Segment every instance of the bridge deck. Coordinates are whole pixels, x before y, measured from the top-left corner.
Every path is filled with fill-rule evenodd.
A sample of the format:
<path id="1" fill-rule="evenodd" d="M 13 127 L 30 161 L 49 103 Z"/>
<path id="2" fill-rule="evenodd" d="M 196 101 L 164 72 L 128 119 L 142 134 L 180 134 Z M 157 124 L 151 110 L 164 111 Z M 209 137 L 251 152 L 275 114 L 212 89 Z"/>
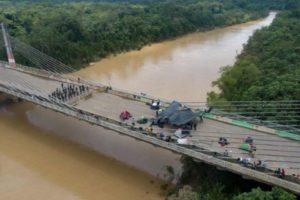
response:
<path id="1" fill-rule="evenodd" d="M 60 87 L 60 83 L 58 81 L 50 80 L 52 79 L 47 79 L 30 75 L 31 74 L 22 73 L 18 71 L 7 68 L 0 64 L 0 83 L 10 86 L 14 88 L 18 88 L 19 90 L 24 91 L 31 93 L 33 93 L 46 98 L 47 98 L 49 93 L 53 91 L 58 87 Z"/>
<path id="2" fill-rule="evenodd" d="M 193 139 L 195 142 L 210 149 L 214 149 L 218 152 L 228 149 L 228 151 L 232 151 L 231 155 L 236 158 L 240 156 L 245 158 L 248 154 L 243 151 L 238 149 L 239 145 L 242 143 L 243 139 L 249 135 L 254 139 L 254 143 L 257 148 L 257 150 L 253 160 L 262 160 L 266 161 L 268 167 L 274 169 L 279 168 L 285 168 L 288 174 L 299 173 L 300 171 L 300 159 L 299 155 L 300 151 L 300 146 L 299 142 L 294 141 L 287 139 L 278 137 L 278 136 L 260 132 L 247 129 L 223 123 L 218 122 L 213 120 L 205 120 L 198 130 L 197 134 L 194 134 Z M 219 137 L 225 137 L 229 140 L 230 144 L 226 147 L 222 147 L 217 143 Z M 201 142 L 201 140 L 207 140 L 212 142 L 209 144 Z"/>
<path id="3" fill-rule="evenodd" d="M 198 129 L 196 131 L 192 131 L 191 137 L 187 139 L 196 146 L 218 152 L 224 152 L 227 148 L 233 158 L 241 157 L 249 157 L 246 153 L 237 148 L 248 134 L 254 138 L 254 143 L 257 147 L 257 151 L 254 160 L 258 160 L 258 159 L 266 161 L 268 167 L 274 169 L 279 167 L 281 168 L 285 168 L 287 174 L 300 174 L 300 143 L 298 142 L 261 132 L 247 129 L 231 125 L 208 119 L 204 119 L 203 123 L 198 125 Z M 150 118 L 155 116 L 155 112 L 152 110 L 144 103 L 103 92 L 99 92 L 93 89 L 91 98 L 79 100 L 74 107 L 82 110 L 116 120 L 120 120 L 119 115 L 123 110 L 128 110 L 136 120 L 142 116 Z M 16 88 L 21 91 L 26 91 L 47 98 L 49 93 L 59 87 L 60 87 L 61 82 L 28 74 L 0 66 L 0 84 L 2 84 Z M 221 147 L 218 143 L 219 137 L 226 137 L 230 143 L 227 147 Z M 174 132 L 176 130 L 164 129 L 164 131 Z M 154 128 L 154 132 L 162 131 L 158 128 Z M 127 122 L 131 124 L 131 119 Z M 144 127 L 149 125 L 147 123 Z"/>
<path id="4" fill-rule="evenodd" d="M 135 119 L 137 119 L 143 116 L 149 118 L 153 118 L 155 114 L 155 112 L 154 111 L 149 109 L 149 107 L 144 104 L 144 103 L 127 99 L 114 95 L 107 93 L 97 93 L 95 92 L 92 97 L 86 100 L 80 100 L 76 106 L 77 108 L 88 111 L 92 113 L 98 114 L 115 120 L 120 120 L 119 116 L 121 112 L 126 110 L 130 112 Z M 131 121 L 133 120 L 128 120 Z"/>
<path id="5" fill-rule="evenodd" d="M 213 120 L 205 119 L 203 123 L 199 124 L 196 131 L 192 131 L 191 137 L 188 137 L 188 140 L 195 145 L 200 147 L 204 147 L 207 149 L 218 152 L 224 152 L 226 148 L 230 153 L 230 155 L 235 158 L 242 157 L 249 157 L 248 153 L 238 149 L 244 138 L 248 136 L 252 136 L 254 140 L 254 143 L 257 148 L 253 161 L 264 160 L 269 168 L 274 169 L 278 168 L 278 167 L 286 169 L 286 173 L 290 174 L 295 173 L 300 173 L 300 146 L 299 142 L 294 141 L 273 135 L 223 123 Z M 122 111 L 127 110 L 131 113 L 134 119 L 138 119 L 142 116 L 149 118 L 154 118 L 156 113 L 152 110 L 144 103 L 120 97 L 112 94 L 95 92 L 91 98 L 86 100 L 80 100 L 76 106 L 79 109 L 88 111 L 92 113 L 100 115 L 119 121 L 119 115 Z M 226 137 L 230 143 L 227 147 L 221 147 L 218 143 L 219 137 Z M 165 129 L 162 131 L 174 133 L 175 129 Z M 153 127 L 155 133 L 163 130 L 157 127 Z M 145 125 L 140 125 L 136 123 L 136 127 L 148 127 L 149 123 Z M 133 120 L 131 119 L 127 121 L 130 125 Z"/>

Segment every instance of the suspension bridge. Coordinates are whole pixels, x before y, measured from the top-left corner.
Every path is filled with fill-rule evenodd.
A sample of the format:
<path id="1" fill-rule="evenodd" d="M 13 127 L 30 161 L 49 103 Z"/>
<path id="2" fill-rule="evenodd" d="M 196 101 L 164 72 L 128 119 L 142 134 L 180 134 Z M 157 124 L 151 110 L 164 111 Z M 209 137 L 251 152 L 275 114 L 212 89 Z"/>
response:
<path id="1" fill-rule="evenodd" d="M 98 125 L 114 131 L 174 152 L 191 157 L 199 162 L 204 162 L 221 170 L 225 170 L 240 175 L 246 179 L 251 179 L 271 185 L 275 185 L 285 188 L 298 194 L 300 193 L 300 180 L 297 176 L 300 172 L 300 136 L 298 116 L 300 101 L 243 101 L 214 103 L 215 108 L 210 112 L 204 112 L 207 102 L 181 102 L 181 109 L 189 108 L 195 113 L 201 113 L 204 119 L 202 123 L 198 122 L 197 130 L 191 130 L 184 143 L 180 142 L 173 135 L 176 130 L 173 126 L 150 126 L 150 121 L 140 125 L 137 121 L 142 115 L 148 119 L 155 119 L 157 113 L 148 106 L 158 99 L 142 93 L 134 93 L 115 89 L 94 81 L 87 80 L 71 75 L 75 71 L 70 67 L 9 35 L 4 24 L 0 24 L 3 36 L 0 40 L 0 45 L 5 48 L 8 62 L 4 61 L 0 62 L 0 92 L 11 97 L 24 100 L 84 121 L 94 125 Z M 260 160 L 266 163 L 265 167 L 245 166 L 238 162 L 237 158 L 250 156 L 244 151 L 239 149 L 240 144 L 247 136 L 251 136 L 257 149 L 252 161 L 258 162 Z M 34 67 L 25 66 L 15 63 L 14 54 L 27 59 Z M 121 120 L 119 114 L 127 109 L 133 117 L 128 120 Z M 286 173 L 284 178 L 277 177 L 273 172 L 278 168 L 284 168 Z M 160 108 L 168 108 L 172 102 L 160 99 Z M 230 143 L 222 147 L 218 142 L 220 137 L 225 137 Z M 160 137 L 162 132 L 170 135 L 171 139 L 167 141 Z"/>

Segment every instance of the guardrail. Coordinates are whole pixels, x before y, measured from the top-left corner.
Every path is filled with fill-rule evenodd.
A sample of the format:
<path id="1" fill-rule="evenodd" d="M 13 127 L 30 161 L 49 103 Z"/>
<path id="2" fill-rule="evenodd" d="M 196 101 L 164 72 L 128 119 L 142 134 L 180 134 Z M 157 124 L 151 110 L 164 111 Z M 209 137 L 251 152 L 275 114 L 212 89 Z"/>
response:
<path id="1" fill-rule="evenodd" d="M 158 100 L 158 98 L 142 93 L 137 93 L 114 88 L 112 91 L 111 87 L 97 82 L 91 81 L 70 75 L 66 74 L 60 74 L 52 72 L 47 71 L 42 69 L 35 68 L 17 64 L 17 68 L 11 68 L 8 64 L 8 63 L 4 61 L 0 61 L 0 63 L 13 70 L 16 70 L 25 73 L 46 78 L 51 79 L 62 82 L 78 84 L 80 83 L 82 84 L 86 84 L 90 86 L 95 89 L 100 89 L 104 91 L 108 88 L 107 92 L 116 95 L 121 96 L 125 98 L 128 98 L 141 101 L 145 103 L 151 103 L 153 99 L 154 100 Z M 163 103 L 169 104 L 169 100 L 163 99 L 159 100 Z M 78 78 L 80 78 L 80 82 L 78 82 Z"/>
<path id="2" fill-rule="evenodd" d="M 257 125 L 244 121 L 240 120 L 232 119 L 218 115 L 214 115 L 208 113 L 203 116 L 206 118 L 211 119 L 222 122 L 245 128 L 259 131 L 267 133 L 294 140 L 300 141 L 300 135 L 295 134 L 287 131 L 278 130 L 270 128 L 263 126 Z M 93 88 L 98 90 L 105 91 L 105 89 L 108 93 L 120 96 L 124 98 L 128 98 L 134 100 L 149 104 L 153 101 L 158 99 L 158 98 L 150 96 L 146 94 L 142 93 L 134 93 L 123 90 L 117 89 L 110 89 L 112 88 L 98 83 L 95 86 L 95 83 L 87 81 L 88 80 L 81 79 L 80 82 L 81 83 L 87 84 Z M 76 77 L 62 74 L 59 74 L 39 69 L 25 66 L 17 64 L 17 68 L 11 68 L 25 73 L 29 73 L 34 75 L 56 80 L 62 82 L 78 84 Z M 162 107 L 167 107 L 170 103 L 170 101 L 165 99 L 160 99 Z M 8 62 L 0 61 L 3 65 L 8 66 Z"/>
<path id="3" fill-rule="evenodd" d="M 282 131 L 273 129 L 266 127 L 253 124 L 244 121 L 232 119 L 225 117 L 220 116 L 209 113 L 205 113 L 204 117 L 226 123 L 241 127 L 249 129 L 255 130 L 266 133 L 271 134 L 277 135 L 277 136 L 286 138 L 294 140 L 300 141 L 300 135 L 299 135 L 285 131 Z"/>
<path id="4" fill-rule="evenodd" d="M 126 135 L 151 144 L 156 145 L 161 147 L 184 155 L 189 156 L 202 161 L 208 164 L 216 166 L 241 175 L 267 184 L 276 185 L 285 188 L 298 194 L 300 194 L 300 185 L 286 180 L 280 179 L 276 177 L 258 171 L 252 170 L 230 162 L 222 160 L 211 155 L 199 152 L 190 148 L 184 147 L 177 144 L 163 141 L 156 138 L 148 135 L 142 130 L 136 129 L 130 125 L 107 118 L 103 116 L 97 115 L 77 109 L 65 104 L 61 103 L 53 102 L 49 100 L 38 97 L 33 94 L 23 93 L 16 88 L 9 87 L 9 88 L 4 85 L 0 85 L 0 91 L 25 100 L 29 101 L 47 108 L 87 122 L 101 126 Z"/>
<path id="5" fill-rule="evenodd" d="M 240 120 L 232 119 L 218 115 L 215 115 L 207 113 L 203 117 L 226 123 L 245 128 L 259 131 L 267 133 L 294 140 L 300 141 L 300 135 L 295 134 L 287 131 L 278 130 L 270 128 L 263 126 L 257 125 L 244 121 Z M 102 84 L 97 83 L 97 85 L 81 78 L 80 82 L 88 85 L 97 90 L 106 91 L 111 94 L 138 101 L 149 104 L 153 101 L 158 99 L 158 98 L 150 96 L 146 94 L 142 93 L 134 93 L 123 90 L 117 89 L 112 89 L 109 87 Z M 16 70 L 26 73 L 29 73 L 38 76 L 46 77 L 47 78 L 56 80 L 62 82 L 73 83 L 77 84 L 78 80 L 73 76 L 66 75 L 54 73 L 47 71 L 31 67 L 24 66 L 18 64 Z M 165 99 L 160 99 L 162 107 L 167 107 L 170 103 L 170 101 Z M 0 61 L 4 65 L 8 66 L 7 62 Z"/>
<path id="6" fill-rule="evenodd" d="M 99 83 L 92 83 L 86 80 L 82 79 L 81 78 L 79 82 L 78 79 L 78 77 L 72 76 L 73 75 L 61 74 L 52 72 L 41 69 L 36 68 L 32 67 L 24 66 L 25 65 L 16 64 L 16 68 L 13 68 L 9 66 L 7 62 L 3 61 L 0 61 L 1 65 L 2 64 L 8 68 L 24 73 L 36 76 L 54 80 L 61 82 L 67 83 L 78 84 L 83 84 L 88 85 L 92 88 L 99 88 L 99 87 L 103 88 L 106 86 Z"/>

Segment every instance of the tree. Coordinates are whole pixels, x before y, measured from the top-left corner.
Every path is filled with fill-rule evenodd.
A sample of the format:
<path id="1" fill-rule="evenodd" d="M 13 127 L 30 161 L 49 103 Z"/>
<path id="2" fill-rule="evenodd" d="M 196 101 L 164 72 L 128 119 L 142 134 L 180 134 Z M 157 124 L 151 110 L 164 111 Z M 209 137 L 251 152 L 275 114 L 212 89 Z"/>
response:
<path id="1" fill-rule="evenodd" d="M 182 186 L 184 187 L 179 190 L 178 194 L 171 195 L 171 196 L 166 199 L 168 200 L 198 200 L 199 198 L 197 193 L 192 191 L 192 188 L 191 187 L 186 185 L 187 186 Z"/>
<path id="2" fill-rule="evenodd" d="M 247 45 L 245 45 L 242 53 L 238 56 L 237 60 L 233 66 L 228 66 L 223 69 L 221 76 L 218 80 L 213 82 L 214 85 L 218 86 L 221 92 L 219 94 L 213 93 L 209 93 L 209 100 L 211 103 L 221 101 L 266 101 L 297 100 L 300 96 L 300 91 L 298 88 L 300 73 L 300 56 L 299 52 L 300 39 L 299 35 L 300 29 L 300 7 L 293 7 L 292 10 L 285 11 L 279 14 L 270 26 L 257 31 L 249 40 Z M 258 116 L 256 112 L 249 112 L 249 108 L 236 107 L 232 104 L 233 110 L 238 110 L 238 112 L 250 117 L 254 117 L 261 120 L 269 120 L 273 122 L 286 125 L 299 125 L 298 119 L 300 114 L 295 111 L 290 117 L 289 123 L 276 113 L 283 113 L 284 110 L 277 109 L 273 111 L 266 116 Z M 261 113 L 268 112 L 267 107 L 262 107 L 256 110 Z M 294 1 L 287 1 L 288 5 Z M 243 4 L 247 2 L 242 0 Z M 289 108 L 294 110 L 294 107 Z"/>
<path id="3" fill-rule="evenodd" d="M 234 197 L 233 200 L 296 200 L 296 196 L 294 194 L 286 192 L 286 191 L 282 189 L 277 187 L 273 187 L 272 190 L 273 191 L 263 191 L 259 188 L 255 189 L 252 189 L 252 191 L 247 193 L 243 193 L 239 195 Z"/>
<path id="4" fill-rule="evenodd" d="M 220 26 L 225 26 L 237 23 L 240 23 L 265 16 L 271 4 L 259 2 L 255 2 L 256 5 L 261 5 L 256 9 L 249 9 L 253 3 L 245 0 L 243 8 L 234 3 L 233 0 L 176 0 L 172 1 L 160 0 L 128 0 L 125 3 L 120 0 L 91 0 L 91 3 L 81 2 L 73 3 L 78 0 L 67 0 L 62 4 L 57 0 L 19 0 L 14 4 L 10 4 L 8 1 L 0 7 L 0 19 L 7 24 L 11 35 L 22 41 L 27 43 L 49 55 L 77 69 L 96 59 L 100 59 L 111 54 L 115 54 L 135 49 L 139 49 L 148 44 L 175 37 L 198 30 L 205 30 Z M 22 64 L 27 64 L 24 60 L 20 60 L 18 56 L 16 61 Z"/>

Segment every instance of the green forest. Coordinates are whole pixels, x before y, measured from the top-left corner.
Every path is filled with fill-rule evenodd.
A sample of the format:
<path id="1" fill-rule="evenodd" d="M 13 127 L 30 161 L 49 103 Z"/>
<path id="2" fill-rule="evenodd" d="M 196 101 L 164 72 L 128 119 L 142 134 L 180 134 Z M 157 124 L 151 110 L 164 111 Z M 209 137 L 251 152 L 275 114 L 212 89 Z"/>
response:
<path id="1" fill-rule="evenodd" d="M 232 66 L 228 66 L 223 68 L 221 77 L 213 83 L 222 91 L 218 94 L 212 92 L 208 95 L 211 102 L 229 101 L 292 101 L 300 99 L 300 90 L 299 86 L 300 74 L 300 8 L 295 6 L 294 9 L 279 13 L 273 23 L 269 26 L 257 31 L 249 40 L 243 51 L 238 57 L 236 63 Z M 267 105 L 263 106 L 250 108 L 252 112 L 266 112 L 263 119 L 274 120 L 279 123 L 288 125 L 292 122 L 294 126 L 298 126 L 299 110 L 295 110 L 296 108 L 290 106 L 289 110 L 283 110 L 279 107 L 272 107 Z M 245 112 L 250 110 L 249 107 L 244 108 Z"/>
<path id="2" fill-rule="evenodd" d="M 178 184 L 175 188 L 166 189 L 166 193 L 168 196 L 167 200 L 296 200 L 296 196 L 280 188 L 267 186 L 253 181 L 244 179 L 240 176 L 229 172 L 219 170 L 212 166 L 202 163 L 195 162 L 192 158 L 182 157 L 183 171 Z"/>
<path id="3" fill-rule="evenodd" d="M 234 100 L 239 100 L 243 101 L 248 100 L 289 100 L 300 99 L 300 90 L 297 86 L 300 80 L 300 9 L 280 13 L 274 21 L 271 26 L 258 30 L 249 40 L 242 53 L 238 57 L 237 62 L 232 66 L 225 67 L 223 70 L 222 75 L 214 84 L 222 90 L 218 97 L 223 98 L 229 101 Z"/>
<path id="4" fill-rule="evenodd" d="M 118 0 L 100 0 L 80 1 L 68 0 L 64 1 L 54 0 L 16 0 L 12 1 L 0 1 L 0 20 L 7 25 L 10 35 L 71 66 L 76 69 L 83 67 L 90 62 L 112 55 L 143 47 L 153 43 L 177 37 L 191 32 L 208 30 L 218 27 L 222 27 L 245 22 L 266 16 L 270 10 L 281 10 L 272 25 L 256 32 L 249 41 L 233 66 L 224 67 L 221 77 L 213 83 L 220 89 L 220 93 L 210 92 L 208 101 L 287 100 L 300 99 L 300 90 L 298 86 L 300 79 L 300 10 L 297 6 L 298 0 L 130 0 L 126 1 Z M 231 199 L 236 200 L 260 199 L 295 200 L 296 196 L 276 187 L 271 190 L 252 189 L 243 185 L 244 180 L 234 175 L 219 171 L 214 168 L 202 165 L 187 159 L 183 161 L 184 171 L 180 181 L 176 187 L 166 191 L 167 200 L 227 200 Z M 28 64 L 23 58 L 17 55 L 17 62 Z M 4 49 L 2 49 L 1 59 L 5 59 Z"/>
<path id="5" fill-rule="evenodd" d="M 9 31 L 12 36 L 69 65 L 77 69 L 84 66 L 88 63 L 105 57 L 134 49 L 139 49 L 146 45 L 179 36 L 190 32 L 207 30 L 219 27 L 240 23 L 259 18 L 267 15 L 269 9 L 283 9 L 289 6 L 293 1 L 275 0 L 262 1 L 258 0 L 183 0 L 121 1 L 87 1 L 83 2 L 63 1 L 65 3 L 57 3 L 60 1 L 26 1 L 16 0 L 14 1 L 1 1 L 0 16 L 0 21 L 4 22 L 8 27 Z M 22 58 L 16 57 L 19 64 L 24 62 Z"/>

